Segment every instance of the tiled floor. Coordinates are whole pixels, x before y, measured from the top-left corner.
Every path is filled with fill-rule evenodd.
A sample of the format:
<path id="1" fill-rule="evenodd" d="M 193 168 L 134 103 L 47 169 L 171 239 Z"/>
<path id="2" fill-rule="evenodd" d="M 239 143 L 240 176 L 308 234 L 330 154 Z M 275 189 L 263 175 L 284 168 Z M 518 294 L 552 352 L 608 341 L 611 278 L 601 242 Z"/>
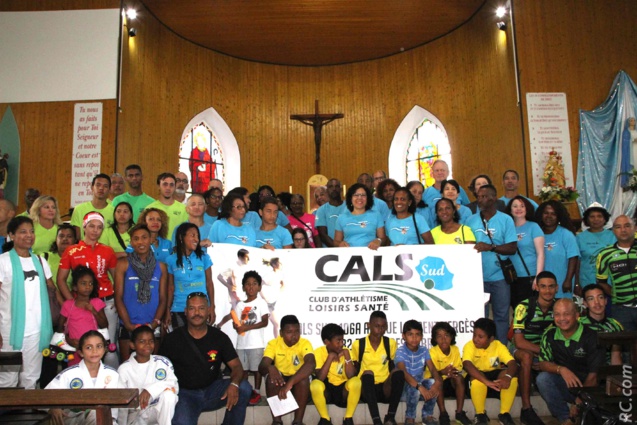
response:
<path id="1" fill-rule="evenodd" d="M 270 425 L 273 420 L 267 405 L 260 405 L 248 408 L 245 425 Z M 534 395 L 532 399 L 532 403 L 538 414 L 543 417 L 546 425 L 559 425 L 558 421 L 551 418 L 546 405 L 539 395 Z M 222 423 L 225 412 L 221 410 L 214 412 L 207 412 L 201 415 L 198 425 L 214 425 Z M 353 418 L 355 425 L 372 424 L 366 404 L 360 404 L 357 409 Z M 498 424 L 497 415 L 499 411 L 499 399 L 488 399 L 486 406 L 487 413 L 491 419 L 491 424 Z M 316 409 L 313 405 L 308 405 L 303 422 L 308 425 L 316 425 L 320 419 Z M 330 404 L 329 409 L 333 425 L 341 425 L 343 417 L 344 410 Z M 511 411 L 515 421 L 519 424 L 519 413 L 521 404 L 518 396 Z M 474 416 L 473 406 L 470 400 L 466 400 L 464 408 L 470 419 Z M 404 420 L 404 404 L 402 402 L 396 417 L 398 423 L 402 424 Z M 446 407 L 449 412 L 455 411 L 455 400 L 447 400 Z M 283 425 L 292 425 L 292 413 L 283 418 Z M 386 413 L 387 404 L 380 404 L 381 418 Z M 435 413 L 436 418 L 439 410 L 436 408 Z"/>

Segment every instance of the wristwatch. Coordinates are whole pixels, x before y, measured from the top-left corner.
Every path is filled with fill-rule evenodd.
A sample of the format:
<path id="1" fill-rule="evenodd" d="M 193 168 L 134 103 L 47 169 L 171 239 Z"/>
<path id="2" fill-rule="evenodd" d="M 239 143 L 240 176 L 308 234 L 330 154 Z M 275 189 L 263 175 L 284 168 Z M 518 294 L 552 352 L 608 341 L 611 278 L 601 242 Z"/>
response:
<path id="1" fill-rule="evenodd" d="M 491 248 L 490 250 L 491 252 L 495 252 L 496 248 L 496 245 L 495 244 L 491 244 Z"/>

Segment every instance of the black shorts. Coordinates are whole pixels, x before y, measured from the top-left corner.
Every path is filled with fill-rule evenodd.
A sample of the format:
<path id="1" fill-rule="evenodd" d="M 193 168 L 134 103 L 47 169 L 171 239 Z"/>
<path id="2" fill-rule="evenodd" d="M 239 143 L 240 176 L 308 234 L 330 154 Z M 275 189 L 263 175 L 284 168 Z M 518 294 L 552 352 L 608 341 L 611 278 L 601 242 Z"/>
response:
<path id="1" fill-rule="evenodd" d="M 376 397 L 377 402 L 384 403 L 389 403 L 389 397 L 386 397 L 383 390 L 384 385 L 384 381 L 383 383 L 374 384 L 374 389 Z M 364 395 L 364 391 L 362 391 L 361 394 L 361 399 L 366 402 L 369 401 L 365 399 Z"/>
<path id="2" fill-rule="evenodd" d="M 343 408 L 347 408 L 347 398 L 344 394 L 345 390 L 345 383 L 337 386 L 332 384 L 326 380 L 324 383 L 325 385 L 325 399 L 328 404 L 333 404 L 339 407 Z"/>
<path id="3" fill-rule="evenodd" d="M 443 380 L 442 393 L 444 398 L 456 398 L 456 391 L 452 384 L 452 379 L 448 377 Z M 465 387 L 465 394 L 469 394 L 469 379 L 463 379 L 463 383 Z"/>
<path id="4" fill-rule="evenodd" d="M 448 397 L 455 397 L 456 394 L 455 389 L 452 384 L 452 379 L 448 377 L 449 378 L 447 378 L 443 380 L 442 391 L 443 397 L 447 398 Z"/>
<path id="5" fill-rule="evenodd" d="M 485 372 L 480 371 L 486 378 L 492 381 L 497 380 L 500 374 L 505 369 L 496 369 L 491 371 Z M 495 398 L 499 399 L 501 393 L 493 389 L 488 387 L 487 398 Z M 466 380 L 469 385 L 469 390 L 470 392 L 471 378 L 467 373 Z"/>

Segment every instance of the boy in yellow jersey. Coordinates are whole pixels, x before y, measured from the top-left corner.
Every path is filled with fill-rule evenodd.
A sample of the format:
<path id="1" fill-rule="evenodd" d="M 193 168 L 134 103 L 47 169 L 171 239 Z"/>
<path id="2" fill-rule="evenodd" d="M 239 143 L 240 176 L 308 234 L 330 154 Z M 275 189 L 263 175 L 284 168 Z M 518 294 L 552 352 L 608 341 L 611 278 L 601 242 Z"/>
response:
<path id="1" fill-rule="evenodd" d="M 440 425 L 450 425 L 450 418 L 445 408 L 444 397 L 453 397 L 455 394 L 456 402 L 455 420 L 463 425 L 470 425 L 471 422 L 463 409 L 465 394 L 465 383 L 463 375 L 463 370 L 461 354 L 456 344 L 456 331 L 448 322 L 437 322 L 432 329 L 432 346 L 429 351 L 432 362 L 443 380 L 442 390 L 437 397 L 437 403 L 440 411 L 439 422 Z M 431 374 L 427 368 L 425 375 L 425 379 L 432 378 Z"/>
<path id="2" fill-rule="evenodd" d="M 316 364 L 311 343 L 307 340 L 300 337 L 300 323 L 295 315 L 287 315 L 280 320 L 280 336 L 269 342 L 264 351 L 264 356 L 259 365 L 258 369 L 262 376 L 266 376 L 266 393 L 268 397 L 276 395 L 281 399 L 287 398 L 287 393 L 291 391 L 299 407 L 294 413 L 293 425 L 301 425 L 309 395 L 309 377 L 314 371 Z M 281 417 L 273 417 L 273 425 L 282 425 Z"/>
<path id="3" fill-rule="evenodd" d="M 393 361 L 397 347 L 396 341 L 384 336 L 387 329 L 387 319 L 385 313 L 381 311 L 373 311 L 370 316 L 368 326 L 370 333 L 365 337 L 355 341 L 352 347 L 352 355 L 360 370 L 359 375 L 362 387 L 362 398 L 367 404 L 374 425 L 396 425 L 395 416 L 402 393 L 405 381 L 404 371 L 394 368 Z M 389 403 L 387 414 L 381 422 L 378 406 L 378 402 Z"/>
<path id="4" fill-rule="evenodd" d="M 474 425 L 485 425 L 490 422 L 485 410 L 485 406 L 488 388 L 490 388 L 500 393 L 501 404 L 498 419 L 501 425 L 516 425 L 509 413 L 514 401 L 517 389 L 517 378 L 518 366 L 506 347 L 495 338 L 496 326 L 493 320 L 486 318 L 481 318 L 476 321 L 474 325 L 473 339 L 466 344 L 463 349 L 463 365 L 470 380 L 470 386 L 471 398 L 475 408 L 476 415 L 474 419 Z M 501 369 L 500 365 L 506 365 L 507 369 Z"/>
<path id="5" fill-rule="evenodd" d="M 345 348 L 343 339 L 345 332 L 338 324 L 326 324 L 321 331 L 321 337 L 325 345 L 315 350 L 316 367 L 315 376 L 310 385 L 310 389 L 314 403 L 321 418 L 318 425 L 332 425 L 327 406 L 328 401 L 346 409 L 343 421 L 343 425 L 353 425 L 353 415 L 359 402 L 361 390 L 361 380 L 356 374 L 356 369 L 351 357 L 349 349 Z"/>

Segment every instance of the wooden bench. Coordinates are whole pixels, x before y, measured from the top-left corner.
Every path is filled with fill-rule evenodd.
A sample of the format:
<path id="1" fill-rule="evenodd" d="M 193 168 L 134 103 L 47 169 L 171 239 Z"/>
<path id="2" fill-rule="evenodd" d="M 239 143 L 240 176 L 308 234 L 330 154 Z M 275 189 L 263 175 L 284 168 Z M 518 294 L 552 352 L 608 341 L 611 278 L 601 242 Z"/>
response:
<path id="1" fill-rule="evenodd" d="M 53 408 L 72 409 L 91 409 L 96 411 L 96 424 L 101 425 L 112 424 L 111 408 L 136 408 L 139 404 L 139 393 L 137 389 L 89 389 L 73 390 L 69 389 L 53 390 L 41 390 L 5 389 L 0 392 L 0 410 L 27 409 L 49 409 Z"/>
<path id="2" fill-rule="evenodd" d="M 0 352 L 0 372 L 19 372 L 22 365 L 22 352 Z"/>

